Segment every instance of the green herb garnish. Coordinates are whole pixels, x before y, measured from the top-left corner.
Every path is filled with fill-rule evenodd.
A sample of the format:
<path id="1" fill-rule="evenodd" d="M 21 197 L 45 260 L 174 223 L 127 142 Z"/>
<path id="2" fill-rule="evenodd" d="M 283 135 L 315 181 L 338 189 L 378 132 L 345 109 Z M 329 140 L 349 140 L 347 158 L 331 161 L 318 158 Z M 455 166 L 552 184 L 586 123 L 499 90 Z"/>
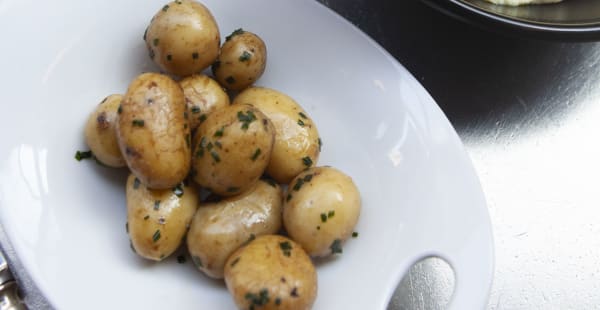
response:
<path id="1" fill-rule="evenodd" d="M 192 106 L 191 108 L 191 112 L 195 114 L 200 112 L 201 111 L 200 107 L 196 106 Z"/>
<path id="2" fill-rule="evenodd" d="M 256 116 L 255 115 L 252 111 L 248 110 L 245 113 L 241 111 L 238 111 L 237 116 L 238 120 L 243 123 L 241 128 L 244 130 L 248 130 L 250 123 L 251 123 L 256 120 Z"/>
<path id="3" fill-rule="evenodd" d="M 162 11 L 167 12 L 168 8 L 169 10 L 169 5 L 164 5 L 162 9 Z"/>
<path id="4" fill-rule="evenodd" d="M 143 219 L 145 220 L 148 220 L 150 216 L 149 215 L 146 215 L 146 217 L 145 215 Z"/>
<path id="5" fill-rule="evenodd" d="M 198 119 L 200 123 L 203 123 L 206 119 L 207 118 L 206 114 L 201 114 L 203 115 L 200 115 Z"/>
<path id="6" fill-rule="evenodd" d="M 125 229 L 126 227 L 126 232 L 129 233 L 129 229 L 128 222 L 126 222 Z"/>
<path id="7" fill-rule="evenodd" d="M 117 110 L 117 113 L 120 114 L 122 113 L 122 105 L 120 104 Z"/>
<path id="8" fill-rule="evenodd" d="M 342 241 L 339 239 L 335 239 L 331 245 L 330 248 L 332 252 L 332 254 L 340 254 L 343 252 L 342 247 Z"/>
<path id="9" fill-rule="evenodd" d="M 291 244 L 287 241 L 283 241 L 285 242 L 280 242 L 279 245 L 281 249 L 283 252 L 284 256 L 289 257 L 290 257 L 292 248 Z"/>
<path id="10" fill-rule="evenodd" d="M 78 161 L 80 161 L 84 159 L 88 159 L 93 157 L 93 153 L 90 151 L 77 151 L 74 158 Z"/>
<path id="11" fill-rule="evenodd" d="M 240 257 L 236 257 L 230 264 L 230 267 L 234 267 L 240 260 Z"/>
<path id="12" fill-rule="evenodd" d="M 304 183 L 304 179 L 303 178 L 299 178 L 293 188 L 294 191 L 299 191 L 301 187 L 302 187 Z"/>
<path id="13" fill-rule="evenodd" d="M 252 56 L 253 55 L 246 51 L 243 51 L 242 55 L 240 55 L 239 60 L 240 61 L 242 62 L 250 60 Z"/>
<path id="14" fill-rule="evenodd" d="M 327 215 L 328 218 L 332 218 L 335 214 L 335 211 L 334 210 L 330 210 Z"/>
<path id="15" fill-rule="evenodd" d="M 222 126 L 221 128 L 214 133 L 214 137 L 222 137 L 224 133 L 224 130 L 225 126 Z"/>
<path id="16" fill-rule="evenodd" d="M 255 160 L 260 156 L 261 152 L 261 149 L 259 148 L 257 148 L 254 153 L 251 157 L 252 162 L 253 161 L 257 161 Z"/>
<path id="17" fill-rule="evenodd" d="M 138 119 L 134 119 L 132 122 L 132 126 L 137 127 L 144 127 L 145 123 L 144 120 Z"/>
<path id="18" fill-rule="evenodd" d="M 299 126 L 304 127 L 305 125 L 305 124 L 300 118 L 297 123 Z"/>
<path id="19" fill-rule="evenodd" d="M 250 293 L 250 292 L 246 293 L 245 298 L 247 300 L 251 303 L 251 308 L 255 308 L 252 306 L 262 306 L 266 305 L 269 301 L 268 290 L 265 288 L 260 290 L 259 294 Z"/>
<path id="20" fill-rule="evenodd" d="M 301 118 L 306 119 L 307 119 L 307 116 L 302 112 L 300 112 L 298 113 Z"/>
<path id="21" fill-rule="evenodd" d="M 310 167 L 313 163 L 312 159 L 310 157 L 306 156 L 307 157 L 302 158 L 302 161 L 305 166 Z"/>
<path id="22" fill-rule="evenodd" d="M 319 151 L 321 151 L 322 147 L 323 143 L 322 145 L 322 141 L 321 138 L 318 138 Z"/>
<path id="23" fill-rule="evenodd" d="M 359 234 L 358 232 L 353 232 L 352 234 L 352 238 L 357 238 Z"/>
<path id="24" fill-rule="evenodd" d="M 156 230 L 152 237 L 153 242 L 157 242 L 161 237 L 161 235 L 160 230 Z"/>
<path id="25" fill-rule="evenodd" d="M 233 37 L 236 35 L 243 34 L 244 32 L 245 31 L 241 28 L 234 30 L 230 35 L 226 36 L 226 41 L 228 41 Z"/>
<path id="26" fill-rule="evenodd" d="M 155 200 L 154 203 L 154 210 L 159 210 L 161 201 L 159 200 Z"/>
<path id="27" fill-rule="evenodd" d="M 159 44 L 159 38 L 155 38 L 153 41 L 153 45 L 156 46 Z"/>
<path id="28" fill-rule="evenodd" d="M 286 202 L 287 200 L 288 202 L 292 199 L 292 195 L 290 194 L 288 194 L 286 198 Z"/>
<path id="29" fill-rule="evenodd" d="M 281 303 L 281 298 L 277 297 L 274 302 L 276 306 L 279 306 Z"/>
<path id="30" fill-rule="evenodd" d="M 327 214 L 323 213 L 321 213 L 320 216 L 322 222 L 325 223 L 327 220 Z"/>

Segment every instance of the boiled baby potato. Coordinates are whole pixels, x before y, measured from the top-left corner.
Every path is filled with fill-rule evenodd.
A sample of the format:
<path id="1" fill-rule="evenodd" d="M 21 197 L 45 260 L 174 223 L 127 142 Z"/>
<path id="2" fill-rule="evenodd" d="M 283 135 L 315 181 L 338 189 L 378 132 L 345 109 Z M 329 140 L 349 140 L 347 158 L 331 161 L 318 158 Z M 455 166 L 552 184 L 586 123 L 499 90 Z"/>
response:
<path id="1" fill-rule="evenodd" d="M 155 15 L 144 34 L 144 39 L 150 56 L 159 67 L 167 72 L 180 76 L 186 76 L 200 72 L 212 64 L 216 59 L 219 53 L 220 41 L 220 35 L 217 23 L 209 10 L 201 3 L 190 0 L 177 0 L 164 5 Z"/>
<path id="2" fill-rule="evenodd" d="M 87 121 L 85 128 L 85 138 L 87 144 L 96 158 L 102 163 L 111 167 L 125 167 L 126 163 L 119 148 L 115 129 L 117 117 L 117 112 L 123 96 L 114 94 L 107 97 L 98 105 Z"/>
<path id="3" fill-rule="evenodd" d="M 284 226 L 290 237 L 301 245 L 310 256 L 321 257 L 342 252 L 342 245 L 352 234 L 360 213 L 361 205 L 361 200 L 359 192 L 351 178 L 335 168 L 327 167 L 315 167 L 303 172 L 294 179 L 288 186 L 283 212 Z"/>
<path id="4" fill-rule="evenodd" d="M 240 195 L 227 198 L 218 202 L 205 204 L 195 214 L 187 236 L 187 244 L 189 252 L 197 268 L 209 276 L 215 278 L 223 278 L 224 266 L 227 259 L 237 248 L 257 236 L 277 233 L 281 227 L 282 197 L 282 189 L 273 182 L 269 183 L 261 180 L 250 190 Z"/>
<path id="5" fill-rule="evenodd" d="M 299 244 L 285 237 L 274 235 L 267 235 L 258 237 L 247 245 L 234 252 L 227 261 L 225 267 L 225 280 L 227 287 L 239 309 L 262 309 L 267 310 L 276 309 L 299 310 L 310 309 L 315 301 L 317 293 L 317 275 L 311 260 Z"/>
<path id="6" fill-rule="evenodd" d="M 183 90 L 190 118 L 189 121 L 190 127 L 192 131 L 194 130 L 207 118 L 208 114 L 215 110 L 228 106 L 230 102 L 229 96 L 227 94 L 219 84 L 219 83 L 207 76 L 198 74 L 187 77 L 179 82 Z"/>
<path id="7" fill-rule="evenodd" d="M 273 147 L 275 131 L 266 116 L 255 108 L 249 105 L 240 104 L 226 107 L 213 112 L 208 117 L 205 122 L 200 125 L 194 138 L 193 165 L 191 174 L 196 182 L 200 185 L 219 195 L 228 196 L 236 195 L 250 188 L 262 175 L 269 161 Z"/>
<path id="8" fill-rule="evenodd" d="M 139 76 L 132 81 L 121 104 L 117 126 L 117 137 L 121 151 L 131 171 L 146 186 L 155 189 L 166 189 L 171 188 L 182 182 L 189 172 L 191 158 L 191 140 L 188 122 L 188 116 L 183 93 L 179 85 L 167 76 L 154 73 L 146 73 Z"/>
<path id="9" fill-rule="evenodd" d="M 182 243 L 190 223 L 197 208 L 198 202 L 198 196 L 195 188 L 181 184 L 171 189 L 157 190 L 152 190 L 145 187 L 132 173 L 128 178 L 126 186 L 127 216 L 127 225 L 132 247 L 137 254 L 147 259 L 158 261 L 167 257 L 175 251 Z"/>
<path id="10" fill-rule="evenodd" d="M 276 90 L 259 87 L 251 87 L 239 94 L 234 100 L 233 104 L 251 104 L 266 115 L 274 125 L 276 133 L 275 144 L 267 170 L 268 174 L 280 183 L 288 183 L 303 170 L 316 164 L 320 153 L 321 143 L 316 125 L 304 110 L 290 97 Z"/>
<path id="11" fill-rule="evenodd" d="M 262 76 L 265 70 L 267 58 L 267 51 L 265 43 L 260 37 L 253 33 L 240 29 L 236 29 L 231 35 L 227 36 L 226 41 L 221 48 L 221 53 L 212 67 L 213 73 L 218 81 L 226 88 L 232 90 L 241 90 L 251 85 Z"/>

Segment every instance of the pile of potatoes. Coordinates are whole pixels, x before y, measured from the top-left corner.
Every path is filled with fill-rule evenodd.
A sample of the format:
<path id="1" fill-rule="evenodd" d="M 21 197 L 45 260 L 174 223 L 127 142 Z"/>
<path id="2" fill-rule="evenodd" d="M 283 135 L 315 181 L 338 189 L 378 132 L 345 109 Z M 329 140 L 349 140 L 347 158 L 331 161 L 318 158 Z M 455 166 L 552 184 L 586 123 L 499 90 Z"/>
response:
<path id="1" fill-rule="evenodd" d="M 127 228 L 133 251 L 145 259 L 160 261 L 172 254 L 184 243 L 198 270 L 211 278 L 224 279 L 239 309 L 310 309 L 317 295 L 317 277 L 311 257 L 324 257 L 342 252 L 342 245 L 354 232 L 361 206 L 360 194 L 351 178 L 335 168 L 317 166 L 322 144 L 316 125 L 306 111 L 290 97 L 273 89 L 251 86 L 265 72 L 267 57 L 266 45 L 256 34 L 240 29 L 233 31 L 222 45 L 219 29 L 211 12 L 203 4 L 190 0 L 177 0 L 164 5 L 152 19 L 143 36 L 151 59 L 167 74 L 145 73 L 133 79 L 124 95 L 110 95 L 99 104 L 86 123 L 85 138 L 96 160 L 109 167 L 128 167 L 131 173 L 126 182 Z M 213 78 L 200 73 L 212 66 Z"/>

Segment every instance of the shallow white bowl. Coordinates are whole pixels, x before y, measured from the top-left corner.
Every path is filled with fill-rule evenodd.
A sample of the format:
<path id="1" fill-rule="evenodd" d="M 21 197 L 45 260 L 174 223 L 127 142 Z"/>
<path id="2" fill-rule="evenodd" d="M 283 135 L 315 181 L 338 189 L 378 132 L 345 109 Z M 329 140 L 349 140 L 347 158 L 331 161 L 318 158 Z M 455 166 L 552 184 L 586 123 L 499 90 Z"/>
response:
<path id="1" fill-rule="evenodd" d="M 363 194 L 363 210 L 357 229 L 361 236 L 348 242 L 341 257 L 318 265 L 319 289 L 315 309 L 385 309 L 392 292 L 409 265 L 424 256 L 437 255 L 446 259 L 456 271 L 456 286 L 453 306 L 457 309 L 481 308 L 485 304 L 493 272 L 493 248 L 488 211 L 476 175 L 456 133 L 430 96 L 400 64 L 360 31 L 315 1 L 269 0 L 205 0 L 219 23 L 223 36 L 240 27 L 259 33 L 268 44 L 269 61 L 266 73 L 257 84 L 277 89 L 294 97 L 313 116 L 325 144 L 319 165 L 334 165 L 352 176 Z M 0 97 L 5 116 L 0 139 L 0 220 L 22 263 L 51 303 L 59 309 L 227 309 L 235 307 L 222 282 L 210 280 L 194 270 L 191 262 L 178 265 L 173 257 L 159 264 L 142 261 L 130 251 L 125 226 L 124 172 L 97 166 L 93 161 L 77 162 L 72 158 L 77 149 L 85 149 L 82 131 L 87 116 L 105 95 L 124 92 L 130 80 L 141 72 L 156 70 L 148 58 L 141 36 L 149 20 L 164 3 L 160 1 L 62 1 L 0 0 L 0 36 L 3 40 L 0 61 Z"/>

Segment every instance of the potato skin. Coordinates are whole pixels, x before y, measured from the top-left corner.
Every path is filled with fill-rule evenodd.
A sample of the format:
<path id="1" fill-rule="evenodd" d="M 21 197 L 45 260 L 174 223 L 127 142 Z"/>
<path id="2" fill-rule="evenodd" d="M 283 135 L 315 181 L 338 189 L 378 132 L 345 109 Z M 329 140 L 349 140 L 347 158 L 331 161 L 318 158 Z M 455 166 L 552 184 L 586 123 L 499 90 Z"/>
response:
<path id="1" fill-rule="evenodd" d="M 175 251 L 181 244 L 198 205 L 198 195 L 196 189 L 192 186 L 186 186 L 182 183 L 174 189 L 152 190 L 145 187 L 132 173 L 127 180 L 126 188 L 127 210 L 127 225 L 132 247 L 137 254 L 146 259 L 159 261 L 167 257 Z"/>
<path id="2" fill-rule="evenodd" d="M 117 168 L 126 166 L 126 163 L 122 155 L 117 141 L 116 130 L 117 112 L 123 97 L 122 95 L 115 94 L 107 97 L 100 103 L 89 117 L 86 123 L 85 130 L 85 138 L 87 144 L 96 158 L 104 165 Z"/>
<path id="3" fill-rule="evenodd" d="M 219 53 L 220 41 L 220 34 L 218 26 L 211 12 L 201 3 L 191 0 L 180 0 L 171 2 L 161 8 L 154 16 L 143 36 L 150 56 L 159 67 L 169 73 L 181 76 L 186 76 L 200 72 L 212 64 L 216 59 Z"/>
<path id="4" fill-rule="evenodd" d="M 143 184 L 152 189 L 169 189 L 180 183 L 187 176 L 191 163 L 191 139 L 183 93 L 179 85 L 170 78 L 164 75 L 153 73 L 145 73 L 133 80 L 121 104 L 121 111 L 117 125 L 117 137 L 120 149 L 132 173 L 138 177 Z"/>
<path id="5" fill-rule="evenodd" d="M 191 130 L 194 131 L 206 118 L 211 112 L 230 105 L 230 100 L 228 95 L 219 84 L 219 83 L 207 76 L 198 74 L 200 75 L 193 75 L 185 78 L 179 82 L 184 94 L 189 116 L 189 122 Z"/>
<path id="6" fill-rule="evenodd" d="M 361 206 L 361 200 L 359 192 L 351 178 L 335 168 L 327 167 L 316 167 L 307 170 L 296 177 L 288 186 L 284 207 L 283 219 L 286 230 L 291 238 L 303 246 L 308 254 L 314 257 L 322 257 L 341 252 L 341 247 L 344 241 L 350 237 L 359 218 Z"/>
<path id="7" fill-rule="evenodd" d="M 214 193 L 224 196 L 232 196 L 243 192 L 250 188 L 262 175 L 269 161 L 273 147 L 275 131 L 266 116 L 255 108 L 249 105 L 232 105 L 216 111 L 210 114 L 205 122 L 200 125 L 194 138 L 194 149 L 192 158 L 193 166 L 191 173 L 198 184 L 209 189 Z"/>
<path id="8" fill-rule="evenodd" d="M 191 223 L 187 238 L 187 245 L 196 267 L 207 275 L 214 278 L 223 278 L 224 266 L 227 259 L 231 254 L 242 245 L 257 236 L 277 233 L 281 227 L 282 197 L 282 191 L 279 185 L 261 180 L 255 184 L 254 188 L 240 195 L 231 197 L 218 202 L 203 205 L 196 213 Z"/>
<path id="9" fill-rule="evenodd" d="M 225 265 L 225 280 L 227 287 L 239 309 L 262 309 L 267 310 L 276 309 L 297 310 L 310 309 L 315 301 L 317 293 L 317 274 L 311 260 L 299 244 L 285 237 L 274 235 L 267 235 L 258 237 L 247 245 L 240 248 L 230 256 Z"/>
<path id="10" fill-rule="evenodd" d="M 303 170 L 316 165 L 320 154 L 320 147 L 321 143 L 316 125 L 305 111 L 290 97 L 276 90 L 260 87 L 251 87 L 242 92 L 234 99 L 233 104 L 251 104 L 266 115 L 274 125 L 276 133 L 275 143 L 271 159 L 267 168 L 267 173 L 280 183 L 288 183 Z"/>
<path id="11" fill-rule="evenodd" d="M 225 43 L 221 46 L 221 52 L 216 61 L 212 67 L 212 71 L 218 82 L 229 90 L 242 90 L 251 85 L 261 77 L 265 70 L 267 59 L 267 49 L 263 40 L 256 34 L 239 29 L 228 36 Z"/>

